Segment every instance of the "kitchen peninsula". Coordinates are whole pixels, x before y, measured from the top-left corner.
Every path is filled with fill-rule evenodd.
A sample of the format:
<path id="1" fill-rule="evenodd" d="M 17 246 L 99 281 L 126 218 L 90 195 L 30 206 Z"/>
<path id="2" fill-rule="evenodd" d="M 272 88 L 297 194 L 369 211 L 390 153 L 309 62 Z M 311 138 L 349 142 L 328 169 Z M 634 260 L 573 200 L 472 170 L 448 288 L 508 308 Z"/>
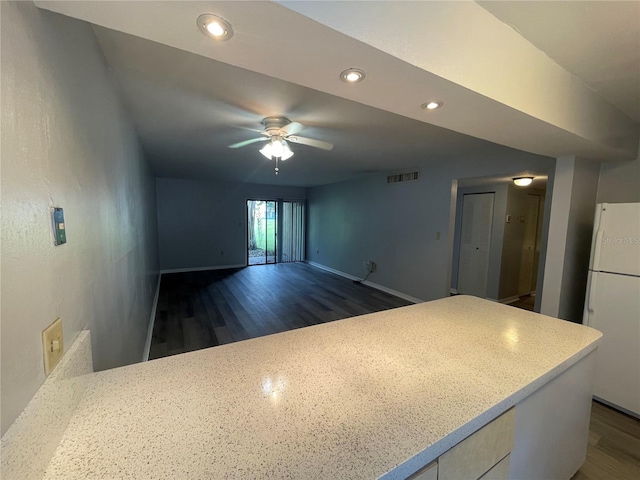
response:
<path id="1" fill-rule="evenodd" d="M 97 478 L 210 479 L 227 478 L 366 479 L 426 478 L 447 478 L 445 456 L 468 443 L 472 453 L 460 453 L 454 465 L 474 463 L 478 448 L 495 457 L 473 475 L 478 479 L 496 462 L 509 478 L 569 478 L 584 460 L 589 420 L 593 359 L 601 334 L 590 328 L 468 296 L 457 296 L 161 359 L 89 375 L 90 380 L 46 472 L 45 479 Z M 478 435 L 499 421 L 507 425 L 496 441 Z M 504 439 L 508 444 L 506 454 L 491 450 Z M 480 443 L 477 449 L 465 440 L 476 437 Z"/>

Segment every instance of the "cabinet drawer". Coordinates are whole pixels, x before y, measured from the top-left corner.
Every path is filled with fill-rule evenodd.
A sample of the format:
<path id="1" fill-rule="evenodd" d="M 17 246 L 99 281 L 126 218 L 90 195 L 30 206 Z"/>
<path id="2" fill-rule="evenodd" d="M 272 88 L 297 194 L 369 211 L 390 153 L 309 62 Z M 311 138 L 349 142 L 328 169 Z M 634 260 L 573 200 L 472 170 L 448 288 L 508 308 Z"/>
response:
<path id="1" fill-rule="evenodd" d="M 515 423 L 515 412 L 512 408 L 440 456 L 438 460 L 439 467 L 438 480 L 476 480 L 486 473 L 503 458 L 509 454 L 513 446 Z"/>
<path id="2" fill-rule="evenodd" d="M 438 462 L 433 462 L 411 476 L 406 480 L 438 480 Z"/>
<path id="3" fill-rule="evenodd" d="M 509 480 L 510 466 L 510 455 L 508 455 L 503 459 L 490 470 L 478 480 Z"/>

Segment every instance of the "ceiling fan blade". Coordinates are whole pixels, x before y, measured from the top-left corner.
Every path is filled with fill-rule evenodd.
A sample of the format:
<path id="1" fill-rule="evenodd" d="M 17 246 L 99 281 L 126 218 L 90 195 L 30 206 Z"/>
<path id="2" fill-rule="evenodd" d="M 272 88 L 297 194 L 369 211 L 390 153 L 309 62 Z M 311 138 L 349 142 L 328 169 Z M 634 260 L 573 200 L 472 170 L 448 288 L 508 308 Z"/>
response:
<path id="1" fill-rule="evenodd" d="M 326 142 L 305 137 L 293 136 L 287 136 L 285 140 L 295 143 L 306 145 L 325 150 L 332 150 L 334 146 L 333 144 Z"/>
<path id="2" fill-rule="evenodd" d="M 255 138 L 236 143 L 228 146 L 228 148 L 230 148 L 234 149 L 239 148 L 255 143 L 269 140 L 269 137 L 257 137 L 259 138 Z"/>
<path id="3" fill-rule="evenodd" d="M 288 124 L 281 128 L 282 131 L 286 132 L 285 135 L 293 135 L 303 130 L 304 128 L 305 127 L 301 124 L 297 122 L 292 122 Z"/>

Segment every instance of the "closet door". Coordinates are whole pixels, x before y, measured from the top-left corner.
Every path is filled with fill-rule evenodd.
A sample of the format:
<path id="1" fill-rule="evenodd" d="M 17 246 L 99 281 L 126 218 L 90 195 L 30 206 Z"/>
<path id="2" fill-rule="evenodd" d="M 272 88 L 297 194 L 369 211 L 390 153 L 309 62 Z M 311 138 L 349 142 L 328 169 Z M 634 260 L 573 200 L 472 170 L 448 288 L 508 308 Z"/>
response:
<path id="1" fill-rule="evenodd" d="M 485 299 L 487 295 L 487 283 L 494 201 L 494 193 L 483 193 L 481 194 L 464 194 L 463 199 L 463 205 L 460 250 L 457 290 L 459 294 L 473 295 Z"/>

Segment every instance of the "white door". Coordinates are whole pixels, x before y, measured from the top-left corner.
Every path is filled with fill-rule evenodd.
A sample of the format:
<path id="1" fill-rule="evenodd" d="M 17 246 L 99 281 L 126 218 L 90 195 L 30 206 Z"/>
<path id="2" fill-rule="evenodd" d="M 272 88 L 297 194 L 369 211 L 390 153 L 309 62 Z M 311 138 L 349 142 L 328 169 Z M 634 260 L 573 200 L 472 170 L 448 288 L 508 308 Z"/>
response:
<path id="1" fill-rule="evenodd" d="M 457 290 L 459 294 L 473 295 L 482 298 L 487 297 L 487 278 L 488 274 L 494 199 L 494 193 L 484 193 L 482 194 L 464 194 L 463 199 L 461 234 Z"/>
<path id="2" fill-rule="evenodd" d="M 596 213 L 591 258 L 591 270 L 626 274 L 640 276 L 640 203 L 623 203 L 619 204 L 599 204 Z"/>
<path id="3" fill-rule="evenodd" d="M 634 413 L 640 416 L 640 277 L 599 272 L 590 272 L 585 309 L 584 323 L 602 332 L 603 336 L 597 352 L 593 394 L 597 397 Z"/>

